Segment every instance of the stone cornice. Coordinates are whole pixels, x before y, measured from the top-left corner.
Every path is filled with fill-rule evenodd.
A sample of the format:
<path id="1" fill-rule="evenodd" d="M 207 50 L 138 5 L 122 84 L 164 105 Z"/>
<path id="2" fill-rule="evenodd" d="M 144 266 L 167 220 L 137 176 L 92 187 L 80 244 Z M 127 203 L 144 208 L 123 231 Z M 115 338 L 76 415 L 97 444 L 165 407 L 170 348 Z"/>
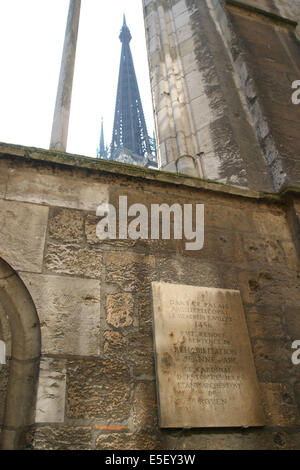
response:
<path id="1" fill-rule="evenodd" d="M 163 184 L 168 184 L 180 186 L 184 186 L 196 189 L 235 196 L 260 200 L 267 200 L 275 202 L 283 202 L 288 195 L 300 195 L 300 187 L 283 187 L 280 192 L 261 192 L 241 187 L 193 177 L 182 174 L 160 171 L 129 164 L 93 158 L 61 152 L 17 145 L 12 144 L 0 143 L 0 159 L 12 159 L 25 162 L 28 161 L 44 164 L 43 163 L 72 168 L 77 169 L 89 170 L 93 172 L 111 174 L 138 179 L 142 179 Z"/>

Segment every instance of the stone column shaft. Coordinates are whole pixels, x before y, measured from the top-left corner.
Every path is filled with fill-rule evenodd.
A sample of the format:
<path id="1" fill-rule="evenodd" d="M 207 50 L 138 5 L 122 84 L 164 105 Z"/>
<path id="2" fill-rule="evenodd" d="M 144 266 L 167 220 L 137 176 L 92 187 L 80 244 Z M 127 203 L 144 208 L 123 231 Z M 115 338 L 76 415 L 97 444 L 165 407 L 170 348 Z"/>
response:
<path id="1" fill-rule="evenodd" d="M 51 136 L 50 149 L 62 151 L 66 151 L 67 143 L 69 121 L 71 102 L 76 50 L 80 15 L 81 0 L 70 0 L 69 10 L 66 29 L 61 65 L 54 116 Z"/>

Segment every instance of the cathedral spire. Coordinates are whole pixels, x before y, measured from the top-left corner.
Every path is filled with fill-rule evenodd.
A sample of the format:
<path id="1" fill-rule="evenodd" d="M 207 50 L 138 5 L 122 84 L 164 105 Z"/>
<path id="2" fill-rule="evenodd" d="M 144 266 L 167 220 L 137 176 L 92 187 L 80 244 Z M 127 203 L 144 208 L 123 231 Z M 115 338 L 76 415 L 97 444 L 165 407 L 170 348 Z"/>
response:
<path id="1" fill-rule="evenodd" d="M 130 43 L 132 37 L 124 14 L 122 28 L 119 36 L 122 46 L 116 104 L 111 149 L 111 160 L 124 161 L 143 165 L 151 153 L 151 147 L 146 125 L 144 114 L 137 81 L 131 52 Z"/>

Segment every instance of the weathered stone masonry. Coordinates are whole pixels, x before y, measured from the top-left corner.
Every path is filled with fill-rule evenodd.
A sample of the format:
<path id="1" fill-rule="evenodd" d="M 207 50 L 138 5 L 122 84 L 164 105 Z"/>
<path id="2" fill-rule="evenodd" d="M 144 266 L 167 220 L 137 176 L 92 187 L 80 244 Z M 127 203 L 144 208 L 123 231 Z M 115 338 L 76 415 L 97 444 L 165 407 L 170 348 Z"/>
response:
<path id="1" fill-rule="evenodd" d="M 298 22 L 300 18 L 300 2 L 296 0 L 285 1 L 223 0 L 144 0 L 146 35 L 149 54 L 150 74 L 158 140 L 159 157 L 161 168 L 170 171 L 176 171 L 260 190 L 278 190 L 288 184 L 299 184 L 299 142 L 300 108 L 291 104 L 292 83 L 300 77 L 299 59 L 300 51 Z"/>
<path id="2" fill-rule="evenodd" d="M 300 0 L 144 0 L 145 25 L 161 168 L 169 173 L 50 151 L 0 144 L 0 340 L 6 341 L 7 363 L 0 366 L 0 440 L 2 448 L 51 449 L 300 449 L 300 367 L 292 364 L 292 342 L 300 337 L 300 167 L 299 142 L 300 108 L 291 103 L 291 83 L 300 78 L 299 59 Z M 160 281 L 240 290 L 248 326 L 266 419 L 266 427 L 256 429 L 160 430 L 158 426 L 152 330 L 151 281 Z M 118 206 L 119 195 L 128 196 L 128 204 L 138 203 L 197 204 L 205 204 L 205 247 L 197 252 L 185 251 L 185 241 L 129 240 L 102 242 L 96 237 L 96 209 L 103 201 Z"/>
<path id="3" fill-rule="evenodd" d="M 19 333 L 18 343 L 28 329 L 38 331 L 33 343 L 36 350 L 31 356 L 40 365 L 38 378 L 24 367 L 32 362 L 25 361 L 19 372 L 21 381 L 32 376 L 26 400 L 31 406 L 23 423 L 8 426 L 2 414 L 2 437 L 7 447 L 18 446 L 35 449 L 162 449 L 166 448 L 231 449 L 269 449 L 300 448 L 300 369 L 291 362 L 291 341 L 300 337 L 299 309 L 300 303 L 300 282 L 299 259 L 294 241 L 299 235 L 299 194 L 287 189 L 280 194 L 256 192 L 178 175 L 58 153 L 7 145 L 0 145 L 1 184 L 0 188 L 1 200 L 0 258 L 6 262 L 32 300 L 32 310 Z M 152 344 L 151 281 L 159 281 L 237 289 L 241 290 L 267 422 L 265 429 L 250 429 L 160 431 L 157 422 L 156 391 Z M 148 208 L 151 203 L 205 203 L 205 246 L 200 252 L 186 252 L 182 241 L 133 241 L 101 242 L 96 236 L 96 206 L 105 201 L 117 205 L 119 195 L 128 195 L 128 203 L 143 202 Z M 1 279 L 0 300 L 1 335 L 9 341 L 10 335 L 7 320 L 11 313 L 3 298 L 8 295 Z M 23 406 L 20 397 L 16 397 L 13 407 L 7 402 L 8 416 L 13 420 Z M 7 373 L 1 365 L 2 410 Z M 16 319 L 10 318 L 13 352 L 15 347 Z M 15 426 L 19 439 L 9 437 Z M 18 390 L 19 382 L 11 385 L 11 390 Z M 28 320 L 36 313 L 38 320 Z M 10 290 L 10 300 L 15 298 Z"/>

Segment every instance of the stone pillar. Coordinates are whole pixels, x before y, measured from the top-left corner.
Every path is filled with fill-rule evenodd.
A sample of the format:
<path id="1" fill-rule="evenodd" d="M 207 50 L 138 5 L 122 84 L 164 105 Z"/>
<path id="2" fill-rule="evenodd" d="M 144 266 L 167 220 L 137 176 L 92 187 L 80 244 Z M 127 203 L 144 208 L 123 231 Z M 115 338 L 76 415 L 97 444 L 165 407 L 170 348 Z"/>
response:
<path id="1" fill-rule="evenodd" d="M 159 0 L 143 0 L 147 43 L 157 139 L 159 166 L 162 170 L 185 173 L 203 178 L 259 190 L 273 189 L 267 166 L 256 130 L 257 112 L 253 119 L 245 103 L 246 99 L 240 85 L 240 78 L 232 56 L 232 35 L 224 0 L 174 0 L 166 2 Z M 241 65 L 241 73 L 245 70 L 244 61 Z M 258 125 L 266 124 L 262 117 Z"/>
<path id="2" fill-rule="evenodd" d="M 161 169 L 174 172 L 183 172 L 195 176 L 204 177 L 196 161 L 197 153 L 201 152 L 197 126 L 198 115 L 196 117 L 190 104 L 196 96 L 204 95 L 201 89 L 201 80 L 195 81 L 192 85 L 195 59 L 193 52 L 192 32 L 189 23 L 189 15 L 184 0 L 177 2 L 172 6 L 167 2 L 144 0 L 146 32 L 151 72 L 151 79 L 158 143 L 159 164 Z M 182 157 L 187 160 L 188 164 L 183 164 Z"/>
<path id="3" fill-rule="evenodd" d="M 81 0 L 70 0 L 69 10 L 65 35 L 60 74 L 54 115 L 50 146 L 50 149 L 62 151 L 66 151 L 71 101 L 76 51 L 80 14 Z"/>
<path id="4" fill-rule="evenodd" d="M 158 153 L 159 165 L 162 170 L 184 173 L 203 178 L 228 182 L 222 173 L 222 159 L 226 149 L 230 159 L 235 154 L 237 171 L 241 171 L 238 150 L 226 127 L 226 108 L 220 87 L 220 78 L 214 66 L 214 60 L 218 60 L 207 47 L 207 43 L 215 36 L 215 41 L 219 40 L 217 31 L 213 25 L 207 26 L 210 14 L 205 2 L 186 0 L 163 2 L 159 0 L 143 0 L 147 42 L 150 67 L 150 74 L 158 143 Z M 218 129 L 223 129 L 222 135 L 216 135 L 215 128 L 218 124 Z M 206 30 L 211 27 L 209 39 Z M 226 137 L 225 145 L 220 141 Z M 233 181 L 237 182 L 238 178 L 234 175 Z M 200 22 L 205 21 L 205 27 Z"/>

